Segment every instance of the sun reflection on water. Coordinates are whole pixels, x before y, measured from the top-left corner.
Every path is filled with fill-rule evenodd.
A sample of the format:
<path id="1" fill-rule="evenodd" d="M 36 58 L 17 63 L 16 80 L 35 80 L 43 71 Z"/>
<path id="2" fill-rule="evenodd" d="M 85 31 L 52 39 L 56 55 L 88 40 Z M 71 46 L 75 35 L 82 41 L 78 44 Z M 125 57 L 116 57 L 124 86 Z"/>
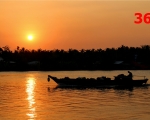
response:
<path id="1" fill-rule="evenodd" d="M 29 77 L 28 79 L 27 77 L 26 90 L 28 103 L 28 107 L 29 111 L 26 115 L 31 119 L 34 119 L 36 116 L 36 114 L 35 109 L 36 111 L 35 105 L 35 101 L 34 97 L 35 93 L 34 91 L 36 83 L 35 82 L 35 78 L 31 77 Z"/>

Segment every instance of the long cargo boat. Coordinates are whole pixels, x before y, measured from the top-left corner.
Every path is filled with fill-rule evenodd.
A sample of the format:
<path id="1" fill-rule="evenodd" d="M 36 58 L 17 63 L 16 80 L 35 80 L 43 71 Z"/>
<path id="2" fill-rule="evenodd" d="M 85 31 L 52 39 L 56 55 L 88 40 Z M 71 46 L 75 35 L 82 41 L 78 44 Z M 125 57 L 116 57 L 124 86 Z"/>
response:
<path id="1" fill-rule="evenodd" d="M 89 78 L 84 77 L 72 78 L 66 77 L 62 78 L 58 78 L 50 75 L 48 75 L 48 82 L 50 82 L 50 79 L 54 80 L 58 85 L 65 86 L 77 86 L 92 87 L 107 86 L 141 86 L 146 85 L 146 84 L 148 80 L 148 79 L 144 77 L 143 79 L 133 79 L 129 77 L 122 74 L 119 75 L 114 77 L 116 78 L 113 79 L 105 77 Z"/>

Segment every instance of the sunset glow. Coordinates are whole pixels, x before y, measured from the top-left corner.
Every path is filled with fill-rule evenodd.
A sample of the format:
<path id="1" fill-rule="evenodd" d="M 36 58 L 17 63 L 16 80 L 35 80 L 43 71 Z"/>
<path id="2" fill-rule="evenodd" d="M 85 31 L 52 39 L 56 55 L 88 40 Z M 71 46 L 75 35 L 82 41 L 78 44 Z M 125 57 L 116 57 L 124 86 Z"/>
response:
<path id="1" fill-rule="evenodd" d="M 18 46 L 27 48 L 28 49 L 39 49 L 37 48 L 46 49 L 64 49 L 66 50 L 70 48 L 75 49 L 97 49 L 101 48 L 103 49 L 107 48 L 118 47 L 122 45 L 135 47 L 147 44 L 148 46 L 150 43 L 149 24 L 142 23 L 137 25 L 133 22 L 137 20 L 135 13 L 140 12 L 143 16 L 150 11 L 149 7 L 150 1 L 126 1 L 122 0 L 118 1 L 113 0 L 111 1 L 71 1 L 50 1 L 52 0 L 44 1 L 5 1 L 1 0 L 0 3 L 0 39 L 1 47 L 8 45 L 10 49 L 14 49 Z M 27 42 L 35 40 L 33 45 L 32 42 Z"/>
<path id="2" fill-rule="evenodd" d="M 33 36 L 31 35 L 29 35 L 28 38 L 29 41 L 32 41 L 33 40 Z"/>
<path id="3" fill-rule="evenodd" d="M 35 118 L 36 114 L 35 111 L 36 110 L 35 105 L 36 101 L 35 103 L 34 93 L 35 83 L 35 79 L 31 77 L 29 77 L 28 79 L 27 77 L 26 90 L 27 95 L 28 107 L 28 113 L 26 115 L 30 117 L 31 119 Z"/>

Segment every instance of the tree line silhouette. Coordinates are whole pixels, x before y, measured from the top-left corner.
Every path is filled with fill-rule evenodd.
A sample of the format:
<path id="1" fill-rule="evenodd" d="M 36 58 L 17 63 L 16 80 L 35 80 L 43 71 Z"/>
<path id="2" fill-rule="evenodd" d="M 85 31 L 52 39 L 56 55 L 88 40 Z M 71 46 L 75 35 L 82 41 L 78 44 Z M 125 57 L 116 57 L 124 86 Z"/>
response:
<path id="1" fill-rule="evenodd" d="M 53 50 L 44 50 L 40 49 L 34 50 L 35 49 L 29 50 L 23 47 L 21 49 L 19 46 L 13 51 L 10 50 L 9 46 L 0 47 L 0 71 L 18 71 L 39 70 L 43 71 L 58 70 L 113 70 L 120 69 L 124 70 L 129 69 L 150 69 L 150 45 L 144 45 L 140 47 L 130 47 L 122 45 L 121 47 L 115 48 L 97 49 L 83 49 L 79 50 L 73 49 L 66 50 L 66 51 L 62 49 L 61 50 L 57 49 Z"/>

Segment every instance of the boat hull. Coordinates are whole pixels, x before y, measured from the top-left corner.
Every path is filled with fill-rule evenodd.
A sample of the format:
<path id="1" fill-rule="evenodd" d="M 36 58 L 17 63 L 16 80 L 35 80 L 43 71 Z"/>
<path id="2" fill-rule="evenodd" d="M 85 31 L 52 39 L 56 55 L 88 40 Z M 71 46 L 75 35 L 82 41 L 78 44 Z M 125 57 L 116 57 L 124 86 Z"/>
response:
<path id="1" fill-rule="evenodd" d="M 85 78 L 79 79 L 75 78 L 77 79 L 65 78 L 59 79 L 55 77 L 49 76 L 52 79 L 59 85 L 64 86 L 84 86 L 91 87 L 106 86 L 141 86 L 146 84 L 148 80 L 149 79 L 134 80 L 115 80 L 107 79 L 101 80 L 93 79 L 89 79 Z"/>

